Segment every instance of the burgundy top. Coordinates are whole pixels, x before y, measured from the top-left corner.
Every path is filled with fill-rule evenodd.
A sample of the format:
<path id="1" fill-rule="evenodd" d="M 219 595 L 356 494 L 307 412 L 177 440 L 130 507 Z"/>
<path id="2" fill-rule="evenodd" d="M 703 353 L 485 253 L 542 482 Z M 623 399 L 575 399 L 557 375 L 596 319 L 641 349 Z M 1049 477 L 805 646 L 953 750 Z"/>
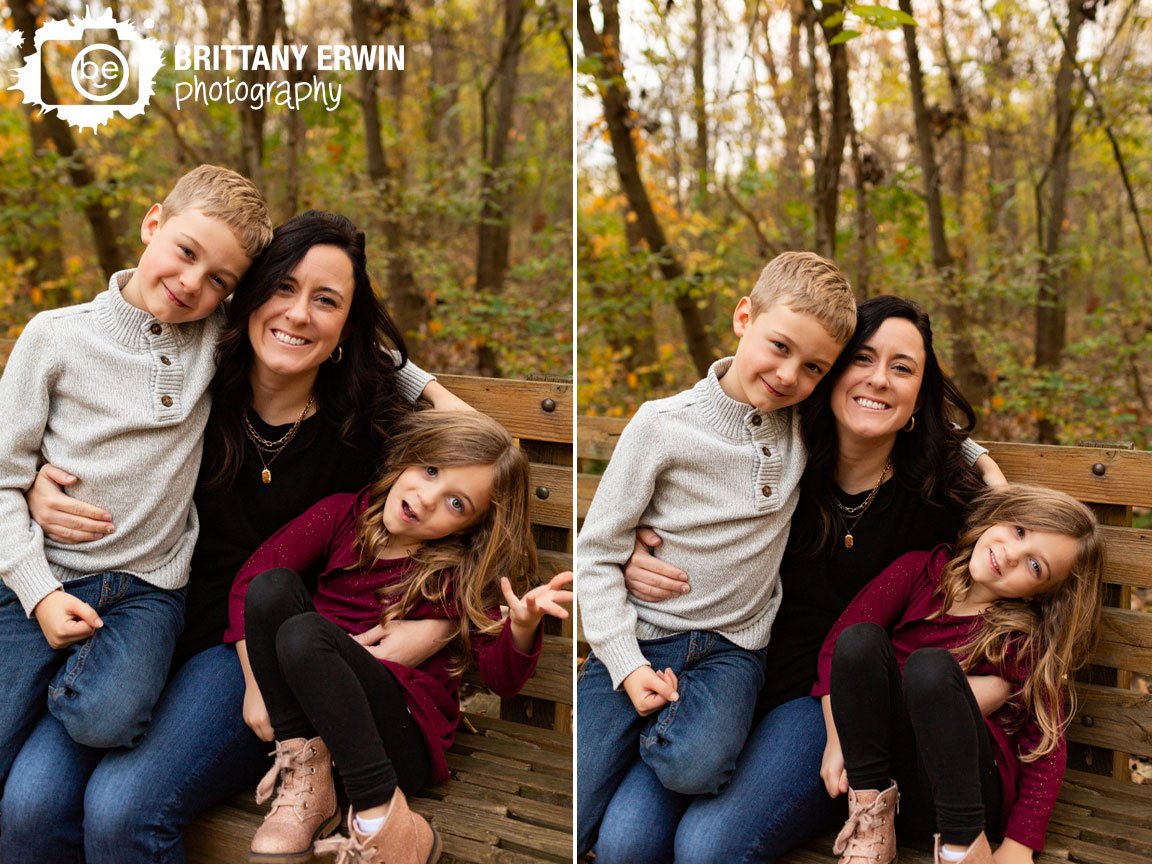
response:
<path id="1" fill-rule="evenodd" d="M 924 620 L 942 605 L 936 592 L 943 568 L 953 553 L 950 546 L 941 545 L 929 552 L 913 552 L 903 555 L 876 577 L 855 597 L 826 637 L 819 659 L 819 678 L 811 693 L 818 698 L 828 694 L 832 655 L 837 638 L 844 629 L 856 623 L 873 622 L 886 628 L 901 669 L 911 652 L 924 647 L 956 648 L 968 642 L 982 616 L 952 616 L 944 614 L 934 620 Z M 985 720 L 997 751 L 996 763 L 1002 785 L 1002 823 L 1005 835 L 1034 850 L 1042 852 L 1049 819 L 1063 778 L 1067 758 L 1066 743 L 1062 736 L 1055 750 L 1032 762 L 1023 763 L 1018 755 L 1030 753 L 1043 737 L 1034 717 L 1014 734 L 1007 729 L 1011 711 L 1008 703 Z M 1025 661 L 1009 647 L 1003 667 L 995 667 L 985 661 L 966 673 L 970 675 L 997 675 L 1006 679 L 1016 694 L 1029 674 Z"/>
<path id="2" fill-rule="evenodd" d="M 354 636 L 378 624 L 382 608 L 376 597 L 377 590 L 402 578 L 411 567 L 411 558 L 380 561 L 367 568 L 345 569 L 360 562 L 354 546 L 356 518 L 368 505 L 368 489 L 355 493 L 344 493 L 326 497 L 279 530 L 253 553 L 235 579 L 229 599 L 230 623 L 223 640 L 231 644 L 244 638 L 244 601 L 249 583 L 261 573 L 281 566 L 299 572 L 319 564 L 322 568 L 314 601 L 317 612 Z M 453 742 L 460 715 L 458 694 L 460 677 L 451 673 L 453 658 L 449 645 L 414 669 L 388 660 L 380 661 L 392 672 L 403 689 L 408 707 L 427 742 L 436 781 L 448 778 L 446 752 Z M 516 647 L 508 621 L 496 636 L 472 633 L 473 655 L 481 676 L 492 691 L 503 697 L 515 696 L 535 670 L 542 643 L 542 629 L 538 627 L 532 652 L 526 655 Z M 412 619 L 458 619 L 457 609 L 420 600 L 406 617 Z M 494 620 L 500 619 L 498 607 L 487 611 Z"/>

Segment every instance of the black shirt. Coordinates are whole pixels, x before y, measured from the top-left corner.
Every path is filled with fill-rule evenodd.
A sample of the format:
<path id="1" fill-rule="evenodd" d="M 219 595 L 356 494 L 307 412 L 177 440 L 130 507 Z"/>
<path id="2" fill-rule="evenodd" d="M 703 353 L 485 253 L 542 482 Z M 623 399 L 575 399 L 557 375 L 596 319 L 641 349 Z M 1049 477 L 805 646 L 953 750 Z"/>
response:
<path id="1" fill-rule="evenodd" d="M 229 489 L 207 487 L 204 466 L 194 496 L 200 523 L 200 533 L 191 563 L 185 629 L 177 645 L 173 669 L 198 652 L 220 644 L 228 622 L 228 597 L 234 577 L 251 554 L 274 532 L 326 496 L 341 492 L 357 491 L 372 480 L 383 458 L 383 448 L 367 433 L 359 434 L 351 445 L 341 442 L 337 426 L 318 413 L 302 422 L 296 436 L 269 466 L 273 481 L 265 486 L 261 478 L 263 466 L 253 443 L 245 437 L 242 469 Z M 292 425 L 268 426 L 251 410 L 248 415 L 259 435 L 273 441 L 283 436 Z"/>
<path id="2" fill-rule="evenodd" d="M 799 549 L 803 520 L 813 520 L 816 508 L 801 495 L 781 566 L 782 602 L 774 623 L 768 648 L 767 671 L 758 709 L 762 714 L 785 702 L 808 694 L 817 678 L 817 659 L 827 633 L 854 596 L 872 579 L 897 558 L 910 551 L 931 549 L 943 542 L 954 542 L 963 522 L 963 509 L 951 502 L 933 506 L 922 501 L 919 494 L 902 487 L 896 478 L 882 485 L 871 505 L 853 526 L 853 548 L 844 547 L 845 524 L 838 520 L 831 549 L 822 549 L 817 557 L 802 554 Z M 837 487 L 834 491 L 842 504 L 851 507 L 862 503 L 869 492 L 849 496 Z"/>

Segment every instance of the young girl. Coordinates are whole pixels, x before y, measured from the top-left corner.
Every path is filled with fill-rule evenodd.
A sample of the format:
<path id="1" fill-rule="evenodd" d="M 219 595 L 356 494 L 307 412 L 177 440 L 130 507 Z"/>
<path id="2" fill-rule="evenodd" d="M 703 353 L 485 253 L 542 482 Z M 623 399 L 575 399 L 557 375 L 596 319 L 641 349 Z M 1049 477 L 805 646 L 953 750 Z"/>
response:
<path id="1" fill-rule="evenodd" d="M 238 575 L 231 594 L 228 641 L 236 642 L 248 683 L 244 717 L 251 723 L 266 711 L 276 738 L 275 763 L 256 791 L 261 803 L 279 786 L 269 814 L 253 839 L 249 861 L 276 864 L 309 860 L 315 840 L 339 823 L 330 764 L 336 762 L 352 805 L 348 837 L 317 844 L 317 851 L 339 852 L 364 864 L 436 861 L 440 842 L 428 822 L 408 809 L 404 792 L 448 777 L 445 757 L 459 719 L 458 676 L 472 655 L 486 683 L 499 695 L 516 694 L 534 670 L 543 636 L 538 625 L 545 614 L 568 617 L 559 604 L 571 601 L 569 572 L 517 599 L 508 577 L 521 581 L 535 570 L 536 557 L 529 530 L 527 461 L 500 424 L 476 412 L 428 411 L 411 416 L 395 437 L 381 480 L 359 493 L 329 496 L 284 527 L 254 553 Z M 414 669 L 382 658 L 389 623 L 399 619 L 449 619 L 460 639 L 458 655 L 443 647 Z M 500 621 L 496 574 L 510 615 Z M 299 574 L 320 572 L 310 591 Z"/>
<path id="2" fill-rule="evenodd" d="M 1042 845 L 1066 764 L 1064 690 L 1089 655 L 1098 627 L 1102 554 L 1099 530 L 1091 511 L 1065 494 L 1035 487 L 1008 485 L 985 492 L 973 507 L 954 552 L 948 546 L 901 556 L 854 599 L 826 638 L 819 662 L 819 680 L 811 692 L 822 699 L 829 737 L 820 773 L 832 797 L 848 792 L 849 817 L 833 848 L 843 864 L 889 864 L 896 856 L 893 815 L 901 802 L 901 829 L 936 833 L 936 862 L 1026 864 Z M 985 831 L 1005 838 L 993 857 Z"/>

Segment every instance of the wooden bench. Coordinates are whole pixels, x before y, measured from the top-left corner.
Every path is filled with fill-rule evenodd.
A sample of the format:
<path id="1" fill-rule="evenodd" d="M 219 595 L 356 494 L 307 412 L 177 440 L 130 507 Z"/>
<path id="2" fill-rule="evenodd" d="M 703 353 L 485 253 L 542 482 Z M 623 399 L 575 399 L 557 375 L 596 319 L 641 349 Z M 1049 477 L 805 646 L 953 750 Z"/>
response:
<path id="1" fill-rule="evenodd" d="M 518 697 L 500 701 L 498 716 L 468 712 L 448 756 L 451 779 L 420 794 L 410 803 L 436 826 L 443 840 L 443 862 L 501 862 L 507 864 L 572 861 L 572 632 L 570 623 L 546 619 L 545 645 L 536 672 Z M 573 483 L 572 474 L 573 387 L 565 381 L 520 381 L 445 375 L 438 379 L 456 395 L 498 420 L 514 435 L 532 462 L 532 523 L 540 558 L 537 579 L 543 581 L 572 566 Z M 267 808 L 256 805 L 250 792 L 211 810 L 184 833 L 189 864 L 240 864 L 247 861 L 248 845 Z M 14 340 L 0 339 L 0 372 Z M 464 680 L 478 690 L 484 687 L 473 673 Z"/>
<path id="2" fill-rule="evenodd" d="M 1131 782 L 1130 759 L 1152 757 L 1152 695 L 1133 688 L 1134 673 L 1152 678 L 1152 613 L 1131 609 L 1132 590 L 1152 588 L 1152 530 L 1132 528 L 1133 507 L 1152 507 L 1152 453 L 1116 448 L 1049 446 L 982 441 L 1009 479 L 1046 486 L 1067 492 L 1092 507 L 1104 527 L 1107 558 L 1101 638 L 1090 668 L 1080 676 L 1078 709 L 1069 728 L 1069 769 L 1050 823 L 1045 852 L 1036 859 L 1041 864 L 1072 861 L 1087 864 L 1129 864 L 1152 861 L 1152 786 Z M 582 519 L 594 494 L 604 462 L 609 459 L 626 421 L 617 418 L 579 417 L 577 455 L 577 514 Z M 837 859 L 831 852 L 832 834 L 786 856 L 788 864 L 824 864 Z M 931 862 L 931 849 L 923 846 L 899 849 L 902 862 Z"/>

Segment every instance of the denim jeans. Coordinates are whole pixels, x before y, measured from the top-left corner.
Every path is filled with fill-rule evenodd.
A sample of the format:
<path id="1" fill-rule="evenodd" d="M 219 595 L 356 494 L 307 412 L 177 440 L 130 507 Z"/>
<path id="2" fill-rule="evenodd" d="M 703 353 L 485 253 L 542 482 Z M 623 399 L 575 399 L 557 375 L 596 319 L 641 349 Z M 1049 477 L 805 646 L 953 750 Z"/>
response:
<path id="1" fill-rule="evenodd" d="M 642 651 L 655 669 L 671 668 L 678 678 L 679 699 L 650 717 L 640 717 L 623 689 L 613 691 L 609 671 L 593 655 L 586 661 L 578 685 L 577 843 L 579 856 L 591 849 L 602 817 L 619 784 L 638 756 L 664 787 L 686 794 L 715 794 L 731 777 L 752 721 L 757 694 L 763 683 L 765 651 L 744 649 L 712 632 L 693 631 L 639 643 Z"/>
<path id="2" fill-rule="evenodd" d="M 173 674 L 159 701 L 146 736 L 137 748 L 101 752 L 75 744 L 52 715 L 44 715 L 15 763 L 0 808 L 0 861 L 7 864 L 75 864 L 83 853 L 86 864 L 179 864 L 185 860 L 180 836 L 185 827 L 212 805 L 254 785 L 268 766 L 271 744 L 258 740 L 243 722 L 241 711 L 245 684 L 234 647 L 220 645 L 197 654 Z"/>
<path id="3" fill-rule="evenodd" d="M 6 586 L 0 586 L 0 681 L 4 681 L 4 697 L 0 702 L 0 785 L 40 715 L 47 708 L 75 741 L 96 748 L 129 747 L 139 743 L 167 677 L 175 642 L 183 626 L 185 592 L 160 589 L 126 573 L 107 572 L 69 582 L 65 590 L 94 607 L 104 624 L 92 637 L 59 650 L 50 647 L 35 618 L 27 618 L 16 595 Z"/>
<path id="4" fill-rule="evenodd" d="M 646 765 L 637 761 L 621 783 L 604 816 L 596 846 L 597 864 L 684 864 L 756 862 L 770 864 L 781 854 L 842 823 L 846 816 L 845 796 L 830 799 L 818 774 L 826 739 L 819 700 L 803 697 L 776 707 L 758 722 L 741 753 L 731 782 L 716 796 L 690 797 L 667 792 Z"/>

